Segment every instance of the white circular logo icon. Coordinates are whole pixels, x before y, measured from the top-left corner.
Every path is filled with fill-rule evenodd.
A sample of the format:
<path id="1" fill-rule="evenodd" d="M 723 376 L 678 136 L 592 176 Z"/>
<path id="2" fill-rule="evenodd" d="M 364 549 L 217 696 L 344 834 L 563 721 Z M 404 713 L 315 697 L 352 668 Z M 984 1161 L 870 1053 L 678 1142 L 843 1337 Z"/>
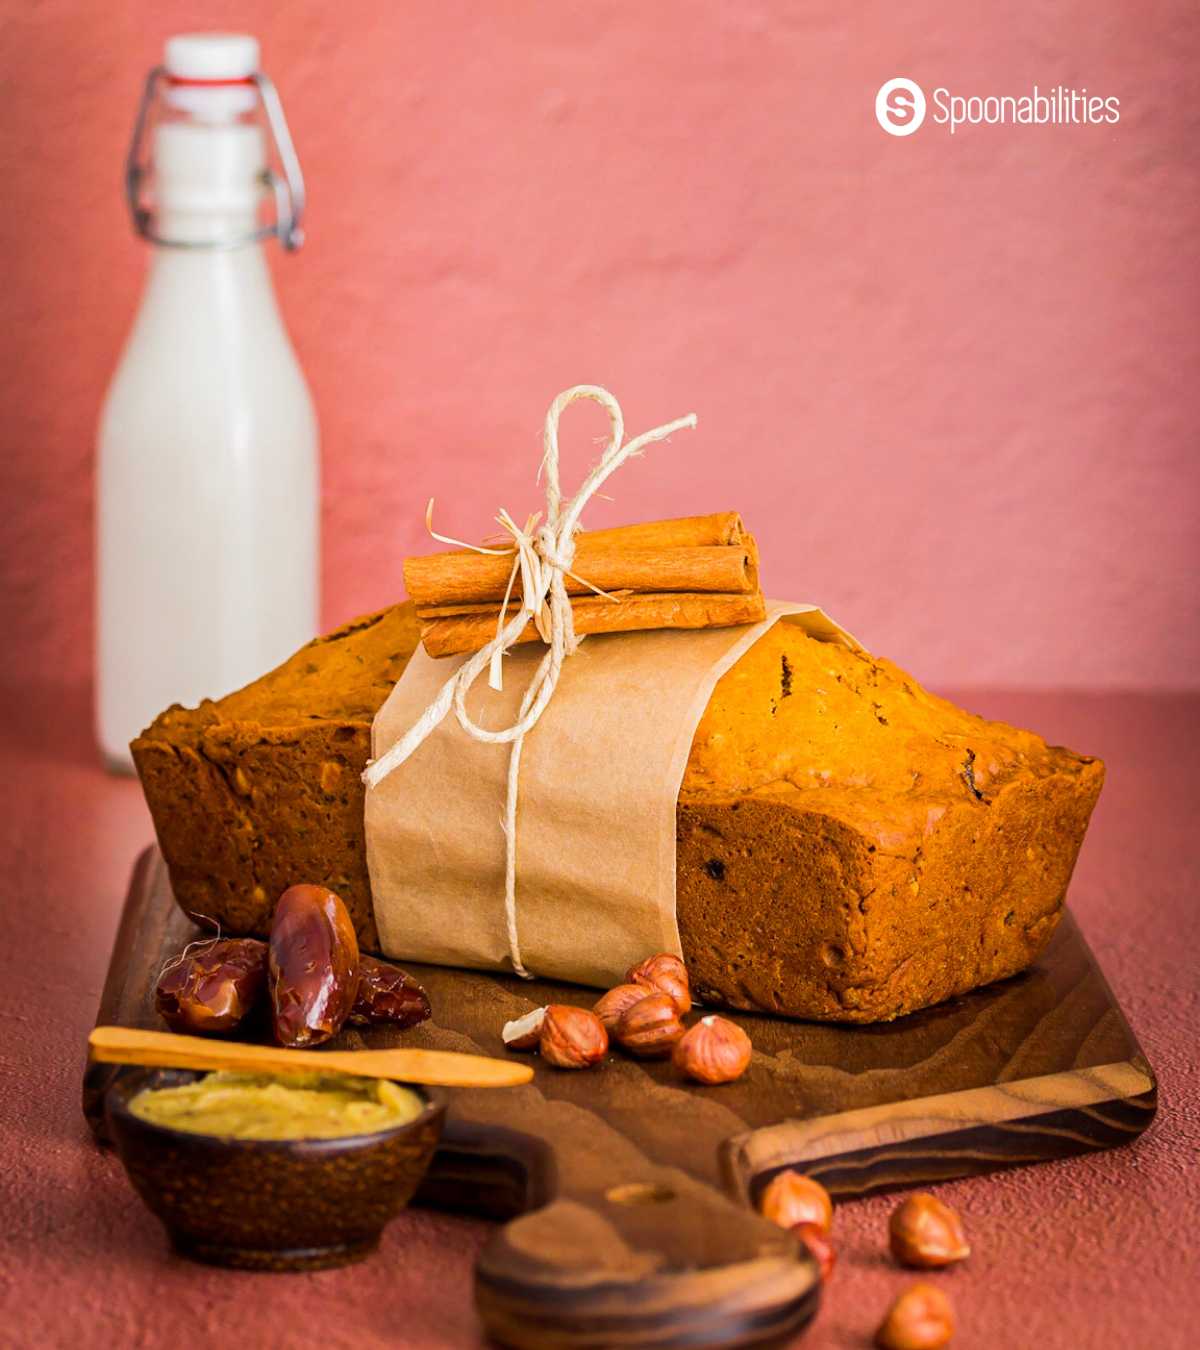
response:
<path id="1" fill-rule="evenodd" d="M 920 86 L 912 80 L 902 77 L 894 77 L 880 87 L 875 99 L 875 115 L 882 129 L 890 135 L 902 137 L 915 133 L 923 123 L 926 113 L 926 98 Z"/>

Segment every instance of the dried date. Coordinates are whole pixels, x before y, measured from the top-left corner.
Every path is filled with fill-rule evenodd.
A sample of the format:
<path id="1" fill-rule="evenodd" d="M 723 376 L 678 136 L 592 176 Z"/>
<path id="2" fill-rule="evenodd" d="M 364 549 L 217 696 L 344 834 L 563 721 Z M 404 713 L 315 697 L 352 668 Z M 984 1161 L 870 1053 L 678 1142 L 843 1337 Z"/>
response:
<path id="1" fill-rule="evenodd" d="M 158 1013 L 172 1030 L 193 1034 L 213 1034 L 229 1032 L 237 1028 L 261 997 L 267 979 L 267 943 L 250 938 L 216 939 L 190 947 L 164 969 L 156 985 L 155 1002 Z"/>
<path id="2" fill-rule="evenodd" d="M 431 1014 L 431 1005 L 425 990 L 406 972 L 398 967 L 369 956 L 361 956 L 360 961 L 360 982 L 357 996 L 347 1019 L 348 1023 L 360 1026 L 388 1025 L 400 1029 L 411 1027 L 429 1018 Z"/>
<path id="3" fill-rule="evenodd" d="M 270 933 L 268 966 L 273 1028 L 278 1043 L 290 1047 L 312 1046 L 328 1040 L 340 1030 L 354 1004 L 360 983 L 360 961 L 356 935 L 344 904 L 334 892 L 317 885 L 300 884 L 288 888 L 278 902 Z"/>

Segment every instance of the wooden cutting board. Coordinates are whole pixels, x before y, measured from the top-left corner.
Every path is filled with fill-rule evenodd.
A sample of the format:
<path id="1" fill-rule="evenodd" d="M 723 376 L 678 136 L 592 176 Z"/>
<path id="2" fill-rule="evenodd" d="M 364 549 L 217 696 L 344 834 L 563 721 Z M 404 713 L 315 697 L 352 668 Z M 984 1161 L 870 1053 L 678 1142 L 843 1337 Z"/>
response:
<path id="1" fill-rule="evenodd" d="M 478 1260 L 475 1296 L 483 1321 L 495 1339 L 517 1347 L 688 1347 L 753 1345 L 793 1335 L 816 1311 L 818 1289 L 813 1264 L 790 1237 L 757 1217 L 754 1201 L 774 1172 L 793 1165 L 819 1178 L 838 1200 L 1127 1143 L 1148 1127 L 1156 1109 L 1156 1080 L 1076 924 L 1068 914 L 1044 957 L 1025 975 L 891 1024 L 869 1027 L 832 1026 L 737 1014 L 756 1051 L 749 1072 L 735 1084 L 709 1088 L 683 1084 L 668 1064 L 637 1062 L 615 1054 L 594 1072 L 560 1072 L 534 1059 L 536 1078 L 527 1088 L 453 1093 L 445 1137 L 416 1202 L 504 1220 Z M 338 1046 L 402 1044 L 500 1055 L 503 1023 L 547 1002 L 591 1005 L 598 993 L 580 987 L 412 965 L 433 1001 L 434 1020 L 408 1032 L 344 1032 Z M 151 990 L 162 964 L 198 934 L 172 901 L 162 857 L 152 848 L 138 859 L 97 1020 L 129 1026 L 158 1026 Z M 113 1066 L 93 1065 L 84 1085 L 84 1111 L 96 1126 Z"/>

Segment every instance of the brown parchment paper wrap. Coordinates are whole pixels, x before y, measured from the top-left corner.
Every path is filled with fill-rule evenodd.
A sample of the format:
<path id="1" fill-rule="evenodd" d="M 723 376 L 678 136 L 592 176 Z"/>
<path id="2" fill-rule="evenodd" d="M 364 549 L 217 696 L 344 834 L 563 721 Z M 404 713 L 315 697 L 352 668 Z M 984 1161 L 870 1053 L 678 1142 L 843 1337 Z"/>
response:
<path id="1" fill-rule="evenodd" d="M 519 780 L 516 886 L 518 931 L 524 965 L 536 974 L 605 988 L 619 982 L 630 965 L 657 951 L 681 952 L 675 912 L 676 802 L 696 728 L 718 678 L 776 622 L 798 623 L 812 636 L 857 647 L 855 640 L 815 606 L 769 601 L 764 622 L 732 628 L 590 636 L 566 662 L 553 698 L 524 743 Z M 383 950 L 392 958 L 486 969 L 511 969 L 504 910 L 504 801 L 510 745 L 478 743 L 464 732 L 452 712 L 410 758 L 365 796 L 366 843 L 375 916 Z M 372 755 L 377 759 L 415 722 L 465 657 L 433 660 L 419 647 L 373 724 Z M 492 691 L 481 677 L 466 700 L 472 719 L 497 730 L 514 722 L 523 691 L 545 648 L 515 648 L 504 662 L 504 690 Z"/>

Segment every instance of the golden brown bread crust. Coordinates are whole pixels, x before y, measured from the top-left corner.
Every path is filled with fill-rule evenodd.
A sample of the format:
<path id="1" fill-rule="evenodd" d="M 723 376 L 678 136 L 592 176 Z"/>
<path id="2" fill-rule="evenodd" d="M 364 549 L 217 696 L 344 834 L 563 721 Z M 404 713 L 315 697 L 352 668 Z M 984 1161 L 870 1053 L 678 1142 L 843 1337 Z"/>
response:
<path id="1" fill-rule="evenodd" d="M 972 715 L 923 689 L 892 663 L 811 639 L 780 623 L 767 633 L 719 683 L 697 730 L 680 797 L 677 821 L 677 911 L 686 962 L 699 995 L 730 1004 L 831 1020 L 872 1022 L 889 1019 L 1016 973 L 1037 957 L 1057 926 L 1067 885 L 1105 774 L 1102 763 L 1047 744 L 1037 735 Z"/>
<path id="2" fill-rule="evenodd" d="M 1036 957 L 1057 925 L 1067 883 L 1103 779 L 1102 764 L 1047 745 L 1034 734 L 980 719 L 927 692 L 892 664 L 808 637 L 792 625 L 778 624 L 719 681 L 695 736 L 679 799 L 677 904 L 681 936 L 693 983 L 705 1000 L 819 1019 L 866 1022 L 889 1019 L 1019 971 Z M 361 775 L 369 752 L 370 721 L 417 645 L 417 625 L 406 604 L 363 619 L 307 646 L 270 675 L 218 702 L 168 710 L 132 746 L 178 901 L 185 909 L 217 919 L 225 931 L 265 933 L 278 894 L 300 880 L 328 885 L 345 899 L 363 947 L 378 949 L 365 860 Z"/>
<path id="3" fill-rule="evenodd" d="M 292 883 L 315 882 L 335 890 L 347 905 L 361 945 L 378 950 L 366 865 L 361 775 L 369 758 L 371 721 L 415 650 L 419 632 L 411 606 L 401 605 L 364 617 L 310 643 L 274 671 L 225 698 L 190 710 L 175 706 L 163 713 L 131 746 L 177 901 L 186 912 L 215 919 L 226 933 L 267 935 L 276 900 Z"/>

